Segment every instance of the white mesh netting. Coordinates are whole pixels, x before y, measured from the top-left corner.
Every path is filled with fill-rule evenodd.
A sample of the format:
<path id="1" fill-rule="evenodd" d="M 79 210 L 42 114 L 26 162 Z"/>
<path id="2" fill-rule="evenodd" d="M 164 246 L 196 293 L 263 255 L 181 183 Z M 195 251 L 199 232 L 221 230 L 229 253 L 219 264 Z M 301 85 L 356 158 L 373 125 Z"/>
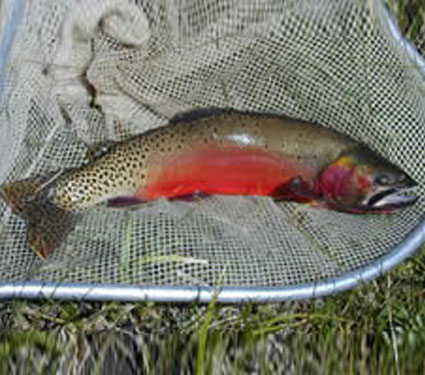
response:
<path id="1" fill-rule="evenodd" d="M 83 162 L 88 144 L 109 140 L 118 140 L 164 124 L 176 113 L 190 108 L 214 106 L 285 114 L 334 128 L 366 144 L 402 168 L 422 185 L 425 177 L 425 159 L 423 155 L 425 140 L 425 84 L 419 72 L 390 34 L 379 1 L 342 0 L 337 2 L 326 0 L 197 0 L 161 1 L 139 0 L 55 1 L 24 2 L 4 76 L 4 90 L 0 105 L 0 182 L 79 165 Z M 101 205 L 89 210 L 64 243 L 45 262 L 36 257 L 27 247 L 25 222 L 0 201 L 0 280 L 21 282 L 25 280 L 176 285 L 284 286 L 328 279 L 369 264 L 388 252 L 420 221 L 424 206 L 423 199 L 413 207 L 389 216 L 367 215 L 359 216 L 311 208 L 293 203 L 276 203 L 267 198 L 217 196 L 192 202 L 160 200 L 133 210 L 112 209 Z M 6 0 L 1 11 L 10 6 L 14 2 Z"/>

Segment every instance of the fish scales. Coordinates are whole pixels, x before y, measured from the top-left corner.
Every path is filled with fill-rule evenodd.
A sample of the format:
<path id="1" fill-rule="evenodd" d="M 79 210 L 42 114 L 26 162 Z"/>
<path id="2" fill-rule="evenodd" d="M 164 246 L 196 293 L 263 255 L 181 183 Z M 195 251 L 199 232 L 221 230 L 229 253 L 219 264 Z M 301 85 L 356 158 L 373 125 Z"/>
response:
<path id="1" fill-rule="evenodd" d="M 223 149 L 227 147 L 236 147 L 246 149 L 259 149 L 280 153 L 282 157 L 295 160 L 300 164 L 308 166 L 308 170 L 317 171 L 336 158 L 343 151 L 355 146 L 354 142 L 331 132 L 324 128 L 305 122 L 272 115 L 255 115 L 236 112 L 224 112 L 218 115 L 209 116 L 187 120 L 183 117 L 167 126 L 161 127 L 119 143 L 107 153 L 91 164 L 72 171 L 59 181 L 54 192 L 54 199 L 56 204 L 66 210 L 81 210 L 115 196 L 130 196 L 148 184 L 168 161 L 175 160 L 178 168 L 178 159 L 192 150 L 206 150 L 212 147 Z M 315 144 L 322 144 L 321 148 L 311 146 Z"/>

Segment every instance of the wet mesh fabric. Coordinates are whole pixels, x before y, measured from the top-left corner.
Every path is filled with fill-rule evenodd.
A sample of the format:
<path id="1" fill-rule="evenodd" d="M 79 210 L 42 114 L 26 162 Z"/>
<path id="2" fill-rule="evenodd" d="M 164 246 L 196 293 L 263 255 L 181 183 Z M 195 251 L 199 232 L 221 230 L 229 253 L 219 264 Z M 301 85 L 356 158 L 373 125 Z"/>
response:
<path id="1" fill-rule="evenodd" d="M 419 195 L 424 195 L 425 165 L 425 84 L 420 72 L 390 33 L 379 1 L 341 0 L 337 2 L 326 0 L 156 0 L 54 1 L 23 2 L 16 33 L 3 75 L 3 94 L 0 100 L 0 182 L 77 166 L 84 162 L 88 144 L 127 138 L 164 124 L 176 113 L 193 108 L 213 106 L 282 114 L 318 123 L 337 130 L 367 145 L 403 169 L 420 183 Z M 324 280 L 358 269 L 375 261 L 390 251 L 421 221 L 425 200 L 394 215 L 354 215 L 312 208 L 297 203 L 275 202 L 269 198 L 214 196 L 189 202 L 160 200 L 131 210 L 109 208 L 99 205 L 89 210 L 63 243 L 45 262 L 27 248 L 25 222 L 0 201 L 0 279 L 7 282 L 27 280 L 158 285 L 285 286 Z M 7 8 L 14 2 L 6 1 L 2 6 L 1 25 L 8 25 Z"/>

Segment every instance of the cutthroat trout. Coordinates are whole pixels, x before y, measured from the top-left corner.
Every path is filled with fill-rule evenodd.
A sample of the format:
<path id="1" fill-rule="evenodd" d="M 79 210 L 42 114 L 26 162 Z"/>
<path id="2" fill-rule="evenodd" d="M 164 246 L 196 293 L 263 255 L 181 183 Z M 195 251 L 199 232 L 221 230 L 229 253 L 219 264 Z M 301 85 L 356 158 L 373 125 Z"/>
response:
<path id="1" fill-rule="evenodd" d="M 27 236 L 31 249 L 42 257 L 48 256 L 71 229 L 79 213 L 101 202 L 108 201 L 110 206 L 120 207 L 155 200 L 162 197 L 176 199 L 189 196 L 211 194 L 268 196 L 278 199 L 312 203 L 317 206 L 353 213 L 384 213 L 413 204 L 417 198 L 400 194 L 417 185 L 412 179 L 397 167 L 384 160 L 365 146 L 326 128 L 309 123 L 276 115 L 245 113 L 229 110 L 208 109 L 179 115 L 172 119 L 169 124 L 115 144 L 111 148 L 87 165 L 62 172 L 59 177 L 39 176 L 5 184 L 0 187 L 0 194 L 15 212 L 27 220 Z"/>

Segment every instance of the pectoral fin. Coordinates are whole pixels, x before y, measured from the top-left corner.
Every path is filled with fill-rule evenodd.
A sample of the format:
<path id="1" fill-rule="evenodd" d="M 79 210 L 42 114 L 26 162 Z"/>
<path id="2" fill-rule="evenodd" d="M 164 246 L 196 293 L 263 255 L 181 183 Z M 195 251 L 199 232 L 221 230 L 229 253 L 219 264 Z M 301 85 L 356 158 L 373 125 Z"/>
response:
<path id="1" fill-rule="evenodd" d="M 310 184 L 306 181 L 300 176 L 296 176 L 289 181 L 275 190 L 272 195 L 275 199 L 290 200 L 295 200 L 301 202 L 308 202 L 312 201 L 317 198 Z"/>

